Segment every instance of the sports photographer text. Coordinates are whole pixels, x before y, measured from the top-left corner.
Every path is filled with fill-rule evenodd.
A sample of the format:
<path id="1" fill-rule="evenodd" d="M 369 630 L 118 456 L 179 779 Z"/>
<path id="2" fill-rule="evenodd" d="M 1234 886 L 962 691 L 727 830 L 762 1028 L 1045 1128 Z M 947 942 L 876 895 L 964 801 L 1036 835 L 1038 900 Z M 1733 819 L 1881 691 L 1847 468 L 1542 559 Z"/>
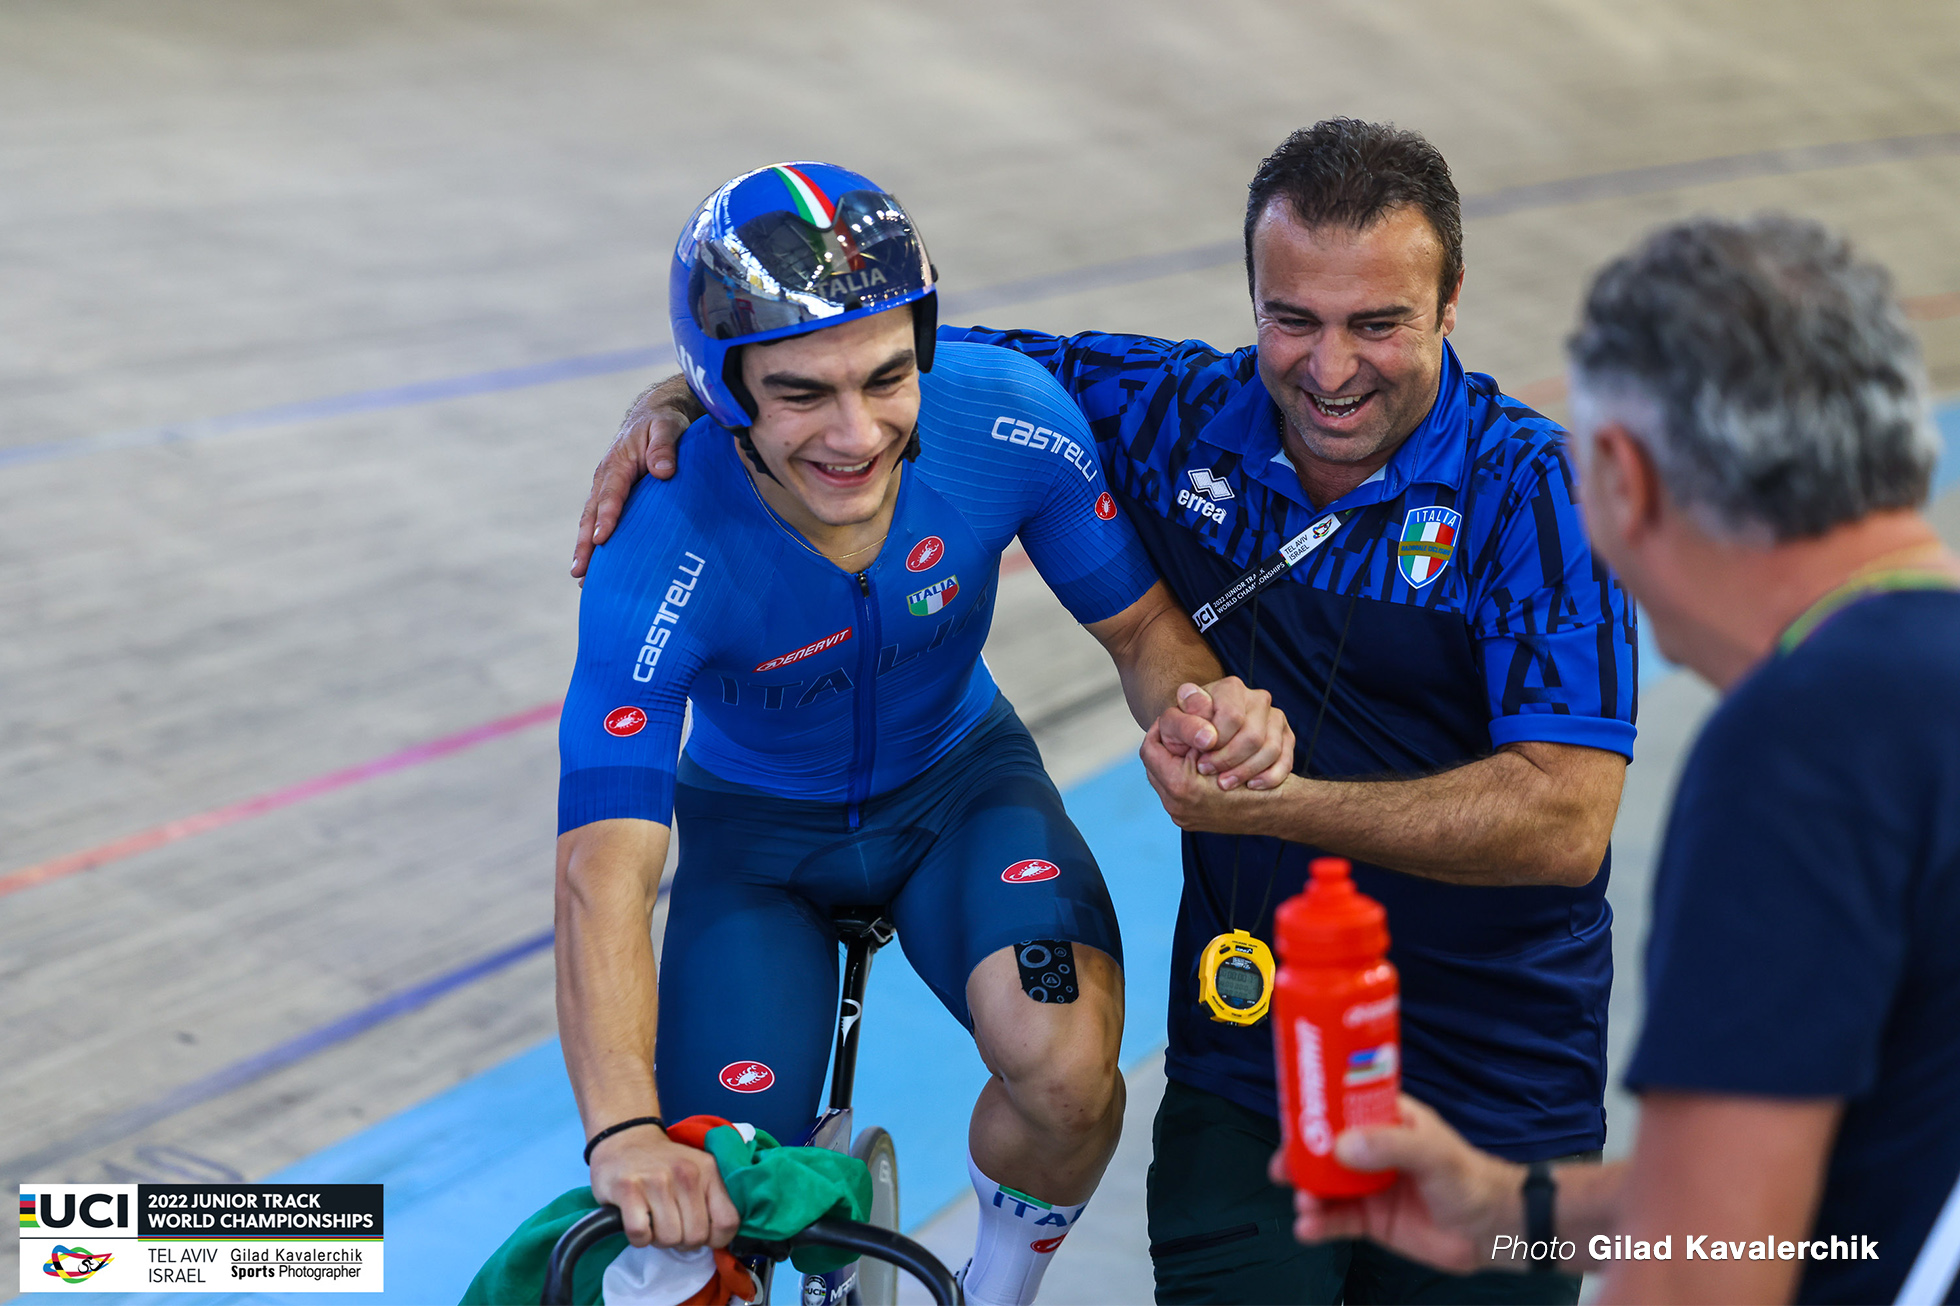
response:
<path id="1" fill-rule="evenodd" d="M 1772 1239 L 1746 1240 L 1724 1240 L 1701 1234 L 1682 1236 L 1680 1247 L 1683 1260 L 1879 1260 L 1877 1240 L 1863 1236 L 1796 1241 Z M 1594 1261 L 1671 1260 L 1675 1255 L 1676 1243 L 1674 1234 L 1653 1240 L 1601 1234 L 1589 1239 L 1587 1250 Z M 1511 1235 L 1498 1235 L 1493 1242 L 1491 1259 L 1527 1262 L 1545 1259 L 1566 1262 L 1577 1258 L 1577 1246 L 1571 1239 L 1533 1242 Z"/>

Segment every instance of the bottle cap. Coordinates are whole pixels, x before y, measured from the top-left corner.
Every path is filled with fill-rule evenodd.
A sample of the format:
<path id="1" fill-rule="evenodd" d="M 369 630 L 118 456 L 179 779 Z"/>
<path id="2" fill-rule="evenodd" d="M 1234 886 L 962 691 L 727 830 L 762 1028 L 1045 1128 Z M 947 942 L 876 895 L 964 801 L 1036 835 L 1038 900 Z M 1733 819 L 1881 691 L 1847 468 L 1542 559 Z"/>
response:
<path id="1" fill-rule="evenodd" d="M 1311 879 L 1305 891 L 1280 904 L 1276 916 L 1276 941 L 1281 959 L 1312 966 L 1340 962 L 1369 962 L 1386 954 L 1389 943 L 1385 909 L 1375 900 L 1359 892 L 1352 882 L 1350 862 L 1345 858 L 1321 857 L 1310 862 Z"/>

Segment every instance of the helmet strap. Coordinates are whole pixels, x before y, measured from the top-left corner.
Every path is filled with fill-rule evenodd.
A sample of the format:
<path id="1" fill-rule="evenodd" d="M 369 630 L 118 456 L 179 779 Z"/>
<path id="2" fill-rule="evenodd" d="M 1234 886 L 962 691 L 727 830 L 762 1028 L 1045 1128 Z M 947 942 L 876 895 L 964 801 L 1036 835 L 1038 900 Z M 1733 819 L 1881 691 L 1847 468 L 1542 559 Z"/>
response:
<path id="1" fill-rule="evenodd" d="M 937 319 L 937 296 L 934 290 L 911 302 L 915 339 L 915 357 L 918 370 L 923 373 L 931 370 L 935 352 Z"/>
<path id="2" fill-rule="evenodd" d="M 780 484 L 779 480 L 762 459 L 751 437 L 750 428 L 742 427 L 735 430 L 738 444 L 757 472 Z"/>
<path id="3" fill-rule="evenodd" d="M 742 378 L 741 360 L 742 348 L 730 348 L 724 358 L 722 379 L 725 387 L 735 398 L 752 423 L 758 412 L 758 407 Z M 780 484 L 780 480 L 766 465 L 753 441 L 749 426 L 734 428 L 738 445 L 757 472 Z"/>

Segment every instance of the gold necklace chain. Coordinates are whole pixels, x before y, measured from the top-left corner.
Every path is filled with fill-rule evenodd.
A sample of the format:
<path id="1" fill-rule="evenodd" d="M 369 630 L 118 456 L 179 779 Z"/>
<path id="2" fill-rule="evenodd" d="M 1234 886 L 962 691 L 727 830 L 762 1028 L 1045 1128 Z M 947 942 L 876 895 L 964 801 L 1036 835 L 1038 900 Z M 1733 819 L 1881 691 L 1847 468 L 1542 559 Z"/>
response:
<path id="1" fill-rule="evenodd" d="M 846 559 L 855 557 L 867 552 L 880 548 L 888 537 L 888 532 L 872 545 L 845 554 L 835 555 L 821 554 L 834 562 L 839 563 Z"/>
<path id="2" fill-rule="evenodd" d="M 764 506 L 783 528 L 786 534 L 805 551 L 841 567 L 843 561 L 882 547 L 889 535 L 889 531 L 872 544 L 851 552 L 833 556 L 816 547 L 799 531 L 785 521 L 764 501 Z"/>

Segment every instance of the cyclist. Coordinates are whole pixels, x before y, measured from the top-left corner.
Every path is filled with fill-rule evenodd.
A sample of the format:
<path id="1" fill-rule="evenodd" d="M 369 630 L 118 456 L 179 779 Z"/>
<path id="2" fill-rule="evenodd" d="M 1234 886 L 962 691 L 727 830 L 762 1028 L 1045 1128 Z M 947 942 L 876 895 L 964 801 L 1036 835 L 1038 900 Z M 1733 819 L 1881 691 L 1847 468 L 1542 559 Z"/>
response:
<path id="1" fill-rule="evenodd" d="M 965 1289 L 973 1302 L 1031 1302 L 1049 1258 L 1080 1215 L 1114 1147 L 1122 1116 L 1120 937 L 1104 880 L 1022 726 L 982 662 L 1001 553 L 1017 533 L 1043 577 L 1114 658 L 1131 710 L 1227 785 L 1276 786 L 1292 768 L 1292 734 L 1266 695 L 1229 678 L 1157 578 L 1107 490 L 1080 411 L 1040 365 L 990 345 L 935 345 L 934 271 L 903 207 L 866 178 L 829 165 L 797 162 L 746 173 L 714 192 L 683 228 L 670 273 L 673 335 L 692 389 L 707 411 L 681 453 L 685 476 L 641 483 L 585 580 L 577 664 L 562 718 L 557 902 L 559 1023 L 599 1201 L 619 1204 L 635 1245 L 726 1244 L 736 1218 L 704 1154 L 666 1140 L 657 1117 L 703 1113 L 752 1122 L 789 1142 L 815 1117 L 838 983 L 833 907 L 887 903 L 909 961 L 975 1041 L 992 1074 L 973 1110 L 968 1158 L 982 1219 Z M 648 927 L 674 821 L 682 835 L 657 985 Z M 688 702 L 693 732 L 676 760 Z"/>

